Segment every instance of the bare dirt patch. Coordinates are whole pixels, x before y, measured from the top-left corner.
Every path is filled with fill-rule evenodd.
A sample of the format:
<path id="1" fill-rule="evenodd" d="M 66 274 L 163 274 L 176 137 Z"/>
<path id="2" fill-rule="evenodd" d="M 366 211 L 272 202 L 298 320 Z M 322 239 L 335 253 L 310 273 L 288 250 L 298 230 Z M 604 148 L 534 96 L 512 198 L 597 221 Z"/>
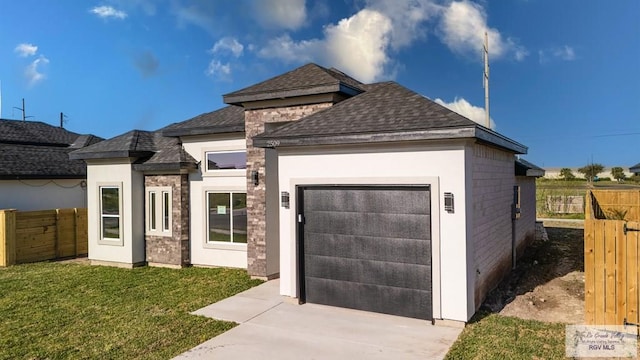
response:
<path id="1" fill-rule="evenodd" d="M 484 309 L 504 315 L 549 322 L 559 322 L 573 324 L 580 324 L 584 322 L 584 257 L 583 230 L 572 223 L 566 225 L 561 222 L 545 224 L 548 235 L 549 241 L 537 240 L 525 250 L 525 254 L 519 259 L 516 269 L 493 291 L 489 295 L 483 305 Z"/>

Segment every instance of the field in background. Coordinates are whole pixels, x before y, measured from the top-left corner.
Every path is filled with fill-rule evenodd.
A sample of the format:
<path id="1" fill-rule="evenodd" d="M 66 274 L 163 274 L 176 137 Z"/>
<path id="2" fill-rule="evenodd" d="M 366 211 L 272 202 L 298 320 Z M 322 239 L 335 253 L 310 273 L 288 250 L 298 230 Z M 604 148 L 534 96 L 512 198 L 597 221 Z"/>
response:
<path id="1" fill-rule="evenodd" d="M 536 216 L 539 218 L 553 218 L 576 219 L 584 219 L 584 211 L 577 213 L 560 213 L 550 210 L 547 201 L 549 197 L 576 196 L 584 197 L 586 193 L 587 189 L 640 189 L 640 185 L 634 182 L 619 183 L 614 181 L 599 181 L 591 184 L 583 180 L 570 180 L 570 181 L 551 179 L 540 178 L 536 180 Z"/>

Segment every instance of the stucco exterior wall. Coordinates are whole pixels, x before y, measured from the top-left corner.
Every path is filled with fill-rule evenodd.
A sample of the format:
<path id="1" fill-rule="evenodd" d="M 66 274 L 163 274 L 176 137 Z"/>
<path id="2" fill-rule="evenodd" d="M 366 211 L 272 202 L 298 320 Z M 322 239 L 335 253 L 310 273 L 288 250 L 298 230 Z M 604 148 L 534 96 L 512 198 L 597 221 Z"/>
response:
<path id="1" fill-rule="evenodd" d="M 306 149 L 302 150 L 278 149 L 279 190 L 290 192 L 290 209 L 279 207 L 280 217 L 280 291 L 282 295 L 298 297 L 296 237 L 296 186 L 308 184 L 381 184 L 397 185 L 408 184 L 427 184 L 431 185 L 432 207 L 432 265 L 434 318 L 467 321 L 471 315 L 467 310 L 469 301 L 467 289 L 466 225 L 465 162 L 465 145 L 423 145 L 407 143 L 403 145 L 381 146 Z M 455 213 L 448 213 L 443 210 L 443 192 L 455 193 Z"/>
<path id="2" fill-rule="evenodd" d="M 207 243 L 207 214 L 206 191 L 230 192 L 228 191 L 247 192 L 246 170 L 229 170 L 222 173 L 212 174 L 203 173 L 205 151 L 219 151 L 246 150 L 246 142 L 243 134 L 218 135 L 182 137 L 183 145 L 185 149 L 200 165 L 197 171 L 188 174 L 189 185 L 189 215 L 190 221 L 189 238 L 190 256 L 191 264 L 198 266 L 218 266 L 240 268 L 247 268 L 247 244 L 215 244 Z"/>
<path id="3" fill-rule="evenodd" d="M 511 209 L 513 197 L 513 187 L 515 183 L 515 171 L 514 154 L 500 149 L 476 143 L 472 148 L 472 171 L 471 175 L 472 193 L 471 197 L 473 206 L 469 214 L 472 222 L 473 262 L 475 277 L 474 311 L 478 309 L 489 291 L 495 287 L 511 267 L 512 223 Z"/>
<path id="4" fill-rule="evenodd" d="M 113 159 L 108 161 L 88 161 L 87 172 L 87 185 L 88 207 L 88 225 L 89 259 L 96 262 L 130 265 L 145 263 L 144 224 L 144 179 L 142 173 L 132 170 L 131 159 Z M 106 184 L 111 185 L 119 185 L 121 189 L 121 205 L 120 223 L 123 238 L 121 244 L 105 244 L 100 242 L 100 213 L 99 186 Z"/>
<path id="5" fill-rule="evenodd" d="M 44 210 L 60 208 L 83 208 L 87 207 L 87 202 L 86 181 L 83 179 L 44 179 L 40 180 L 0 180 L 0 209 L 16 209 L 22 211 Z"/>

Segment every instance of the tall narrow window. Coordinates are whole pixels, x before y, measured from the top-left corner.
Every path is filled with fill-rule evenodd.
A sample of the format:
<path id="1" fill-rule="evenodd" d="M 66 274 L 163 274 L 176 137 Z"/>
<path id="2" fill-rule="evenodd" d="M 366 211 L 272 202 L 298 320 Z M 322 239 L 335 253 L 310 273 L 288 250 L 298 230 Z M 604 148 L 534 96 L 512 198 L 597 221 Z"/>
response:
<path id="1" fill-rule="evenodd" d="M 100 218 L 101 240 L 120 240 L 121 236 L 120 231 L 121 226 L 120 209 L 120 188 L 116 186 L 100 186 Z"/>
<path id="2" fill-rule="evenodd" d="M 148 206 L 149 216 L 149 230 L 151 231 L 155 231 L 157 230 L 156 217 L 156 192 L 150 192 L 149 195 L 149 202 Z"/>
<path id="3" fill-rule="evenodd" d="M 234 193 L 226 192 L 224 193 L 214 192 L 207 193 L 208 233 L 208 242 L 247 243 L 247 232 L 246 193 Z"/>
<path id="4" fill-rule="evenodd" d="M 166 232 L 170 230 L 170 216 L 171 212 L 170 199 L 170 193 L 167 191 L 163 191 L 162 194 L 162 210 L 163 228 L 162 230 Z"/>
<path id="5" fill-rule="evenodd" d="M 146 195 L 147 199 L 146 220 L 147 227 L 146 232 L 149 235 L 164 236 L 172 236 L 172 191 L 171 187 L 147 187 Z"/>

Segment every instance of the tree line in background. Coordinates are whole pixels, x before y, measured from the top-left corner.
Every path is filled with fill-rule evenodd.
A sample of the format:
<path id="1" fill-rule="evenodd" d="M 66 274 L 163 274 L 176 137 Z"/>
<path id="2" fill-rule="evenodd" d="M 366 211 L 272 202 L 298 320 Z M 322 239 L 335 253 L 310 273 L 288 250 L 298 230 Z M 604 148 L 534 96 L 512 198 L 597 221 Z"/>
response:
<path id="1" fill-rule="evenodd" d="M 578 172 L 584 175 L 585 179 L 589 182 L 598 181 L 598 174 L 604 170 L 604 165 L 596 163 L 594 164 L 589 164 L 585 166 L 578 169 Z M 611 170 L 611 177 L 618 182 L 622 182 L 627 179 L 626 175 L 622 167 L 612 167 Z M 559 177 L 564 180 L 575 180 L 576 178 L 571 169 L 567 168 L 562 168 L 560 171 Z M 635 181 L 640 181 L 637 176 L 630 178 Z"/>

